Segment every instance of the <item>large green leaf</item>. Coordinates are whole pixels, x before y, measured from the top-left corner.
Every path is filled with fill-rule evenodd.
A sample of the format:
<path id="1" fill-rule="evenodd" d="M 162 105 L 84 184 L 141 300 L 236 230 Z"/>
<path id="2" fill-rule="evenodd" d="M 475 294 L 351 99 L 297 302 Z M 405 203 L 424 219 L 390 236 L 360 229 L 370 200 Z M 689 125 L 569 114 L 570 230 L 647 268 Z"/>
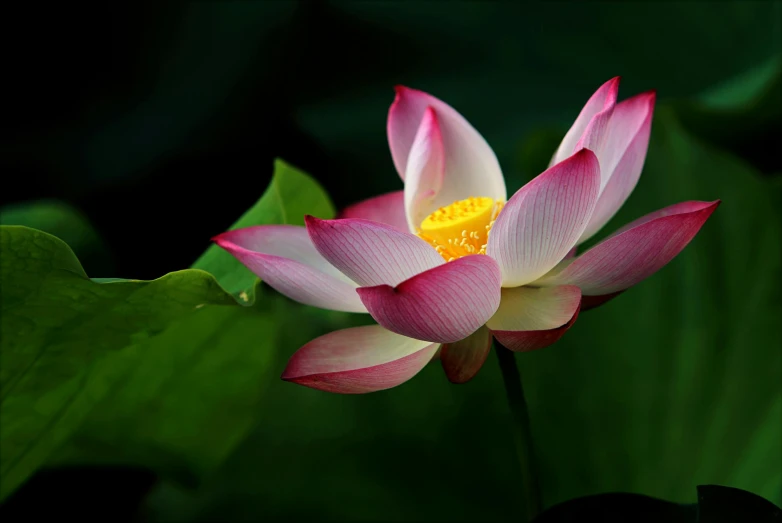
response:
<path id="1" fill-rule="evenodd" d="M 199 270 L 178 271 L 153 281 L 97 283 L 87 277 L 72 250 L 62 240 L 43 232 L 20 226 L 1 226 L 0 231 L 0 305 L 2 309 L 0 320 L 0 372 L 2 432 L 0 436 L 0 485 L 0 497 L 7 495 L 43 462 L 53 450 L 67 438 L 111 384 L 113 374 L 95 370 L 92 363 L 105 354 L 152 337 L 162 332 L 169 324 L 201 307 L 235 303 L 210 274 Z"/>
<path id="2" fill-rule="evenodd" d="M 780 206 L 769 183 L 745 164 L 692 138 L 680 127 L 671 112 L 662 106 L 657 115 L 645 172 L 636 191 L 606 231 L 652 210 L 687 199 L 723 199 L 723 204 L 688 248 L 661 272 L 602 307 L 583 314 L 572 330 L 554 347 L 518 356 L 527 391 L 546 507 L 578 496 L 621 490 L 693 504 L 693 484 L 716 483 L 750 490 L 779 504 L 781 479 L 779 442 L 782 435 L 782 378 L 780 374 L 779 275 Z M 437 363 L 426 367 L 417 377 L 397 388 L 363 396 L 333 395 L 274 380 L 264 398 L 259 429 L 247 439 L 205 487 L 191 494 L 162 486 L 149 501 L 161 520 L 276 519 L 488 521 L 518 518 L 521 499 L 505 398 L 494 354 L 477 377 L 465 386 L 449 385 Z M 307 324 L 306 316 L 293 316 L 279 344 L 285 358 L 313 336 L 325 332 Z M 556 142 L 545 147 L 541 139 L 538 161 L 545 165 Z"/>
<path id="3" fill-rule="evenodd" d="M 100 272 L 106 274 L 112 272 L 112 265 L 102 239 L 88 219 L 79 210 L 64 202 L 55 200 L 37 200 L 13 204 L 0 208 L 0 225 L 20 225 L 40 230 L 56 236 L 65 242 L 72 249 L 86 269 L 91 273 Z"/>
<path id="4" fill-rule="evenodd" d="M 257 203 L 241 216 L 230 229 L 234 229 L 263 224 L 281 224 L 304 225 L 304 215 L 309 214 L 322 218 L 330 218 L 334 216 L 334 208 L 328 196 L 317 182 L 299 170 L 278 159 L 275 163 L 274 172 L 270 185 Z M 258 278 L 230 254 L 213 244 L 193 265 L 194 268 L 205 270 L 215 275 L 222 285 L 230 292 L 238 294 L 243 302 L 252 302 L 252 298 L 247 292 Z"/>
<path id="5" fill-rule="evenodd" d="M 120 464 L 143 465 L 182 484 L 193 485 L 212 471 L 247 434 L 254 425 L 261 411 L 260 399 L 268 382 L 278 380 L 283 363 L 278 349 L 282 318 L 308 317 L 306 323 L 317 325 L 340 316 L 295 304 L 272 292 L 255 301 L 259 284 L 256 276 L 219 247 L 212 246 L 194 265 L 215 274 L 223 285 L 240 294 L 240 303 L 255 302 L 249 307 L 204 307 L 171 326 L 158 336 L 106 357 L 99 363 L 107 368 L 129 368 L 129 372 L 116 381 L 111 391 L 92 412 L 74 438 L 50 464 Z M 327 195 L 308 175 L 278 160 L 272 182 L 260 200 L 233 225 L 232 229 L 260 224 L 279 223 L 303 224 L 304 214 L 332 217 L 334 210 Z"/>

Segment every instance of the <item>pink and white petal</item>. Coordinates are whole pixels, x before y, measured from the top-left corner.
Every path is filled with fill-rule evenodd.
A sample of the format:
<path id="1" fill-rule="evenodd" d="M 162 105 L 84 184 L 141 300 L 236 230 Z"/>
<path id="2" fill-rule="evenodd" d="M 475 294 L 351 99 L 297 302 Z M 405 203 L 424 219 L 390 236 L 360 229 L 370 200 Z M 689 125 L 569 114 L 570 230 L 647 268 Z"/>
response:
<path id="1" fill-rule="evenodd" d="M 495 313 L 500 302 L 500 271 L 495 261 L 486 255 L 469 255 L 419 274 L 393 287 L 386 285 L 371 287 L 360 287 L 357 291 L 362 301 L 374 319 L 382 326 L 394 332 L 417 339 L 441 343 L 451 343 L 464 339 L 478 329 Z"/>
<path id="2" fill-rule="evenodd" d="M 346 394 L 357 394 L 378 391 L 394 387 L 412 378 L 432 359 L 440 345 L 412 339 L 390 332 L 377 325 L 371 325 L 335 331 L 312 340 L 297 351 L 290 359 L 281 379 L 324 391 Z"/>
<path id="3" fill-rule="evenodd" d="M 507 197 L 504 179 L 496 155 L 482 136 L 451 106 L 424 92 L 397 85 L 395 99 L 389 111 L 387 129 L 390 148 L 394 163 L 400 176 L 405 179 L 409 156 L 424 114 L 428 107 L 432 108 L 439 124 L 445 154 L 444 181 L 442 189 L 437 196 L 437 205 L 447 205 L 454 201 L 472 196 L 485 196 L 504 201 Z"/>
<path id="4" fill-rule="evenodd" d="M 409 230 L 414 231 L 433 210 L 432 203 L 442 187 L 445 162 L 445 158 L 442 137 L 438 121 L 434 111 L 431 107 L 427 107 L 412 146 L 409 153 L 406 171 L 404 193 L 404 204 Z"/>
<path id="5" fill-rule="evenodd" d="M 656 272 L 672 260 L 694 237 L 719 204 L 718 200 L 713 202 L 684 202 L 658 211 L 633 222 L 632 226 L 607 238 L 573 260 L 567 260 L 535 284 L 543 285 L 578 285 L 586 296 L 598 296 L 612 294 L 626 289 L 642 281 Z"/>
<path id="6" fill-rule="evenodd" d="M 575 322 L 579 313 L 578 308 L 568 323 L 560 327 L 548 330 L 532 331 L 491 331 L 496 340 L 505 347 L 514 352 L 526 352 L 547 347 L 557 342 L 572 326 Z"/>
<path id="7" fill-rule="evenodd" d="M 502 287 L 514 287 L 523 285 L 538 279 L 563 259 L 573 247 L 585 228 L 597 201 L 600 182 L 598 160 L 591 151 L 583 149 L 577 153 L 550 168 L 520 189 L 507 203 L 498 217 L 490 233 L 487 246 L 487 254 L 497 260 L 502 272 Z"/>
<path id="8" fill-rule="evenodd" d="M 576 146 L 576 151 L 584 148 L 593 151 L 597 156 L 600 168 L 601 178 L 601 190 L 607 183 L 610 172 L 604 170 L 602 167 L 605 163 L 605 154 L 604 149 L 609 133 L 611 121 L 615 106 L 610 105 L 595 115 L 589 123 L 582 137 Z"/>
<path id="9" fill-rule="evenodd" d="M 483 365 L 491 348 L 493 338 L 491 332 L 483 326 L 466 338 L 453 343 L 443 344 L 440 353 L 440 360 L 449 382 L 460 384 L 465 383 L 473 378 Z"/>
<path id="10" fill-rule="evenodd" d="M 580 148 L 579 146 L 594 117 L 600 113 L 609 110 L 615 105 L 619 87 L 620 77 L 615 77 L 604 84 L 597 90 L 587 102 L 565 136 L 550 162 L 549 167 L 569 157 Z M 600 142 L 600 132 L 604 127 L 603 118 L 599 118 L 599 122 L 593 127 L 592 131 L 597 131 L 593 137 L 587 136 L 586 142 Z"/>
<path id="11" fill-rule="evenodd" d="M 233 230 L 221 234 L 212 239 L 273 288 L 288 297 L 305 304 L 327 309 L 351 312 L 367 312 L 356 292 L 356 284 L 333 267 L 317 252 L 304 228 L 290 225 L 266 225 Z"/>
<path id="12" fill-rule="evenodd" d="M 593 215 L 579 243 L 583 243 L 597 232 L 613 217 L 635 188 L 641 173 L 647 152 L 656 95 L 653 91 L 635 96 L 617 105 L 612 116 L 608 138 L 599 157 L 604 185 Z"/>
<path id="13" fill-rule="evenodd" d="M 305 219 L 307 230 L 313 243 L 320 254 L 347 277 L 361 286 L 396 285 L 413 276 L 445 263 L 443 259 L 432 246 L 416 236 L 381 223 L 358 219 L 323 220 L 307 215 Z"/>
<path id="14" fill-rule="evenodd" d="M 404 191 L 396 191 L 387 193 L 355 203 L 343 209 L 336 218 L 341 219 L 346 219 L 351 218 L 368 220 L 386 224 L 404 232 L 410 232 L 405 214 Z"/>
<path id="15" fill-rule="evenodd" d="M 581 302 L 581 292 L 577 286 L 559 286 L 544 288 L 520 287 L 503 289 L 501 305 L 493 317 L 487 322 L 487 326 L 501 344 L 513 351 L 527 351 L 545 347 L 554 343 L 566 332 L 575 321 L 579 311 Z"/>
<path id="16" fill-rule="evenodd" d="M 503 288 L 501 295 L 502 300 L 497 311 L 486 323 L 487 327 L 493 331 L 526 331 L 547 330 L 560 327 L 568 322 L 579 307 L 581 299 L 581 292 L 578 287 L 570 285 L 535 288 L 529 287 Z"/>

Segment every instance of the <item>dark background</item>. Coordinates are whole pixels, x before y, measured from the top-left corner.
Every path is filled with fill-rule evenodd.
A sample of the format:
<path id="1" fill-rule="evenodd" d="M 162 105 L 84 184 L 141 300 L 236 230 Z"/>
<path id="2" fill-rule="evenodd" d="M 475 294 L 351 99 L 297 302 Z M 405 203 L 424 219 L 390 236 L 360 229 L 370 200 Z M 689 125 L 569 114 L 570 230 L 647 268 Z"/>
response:
<path id="1" fill-rule="evenodd" d="M 210 237 L 228 228 L 260 196 L 270 180 L 277 156 L 309 173 L 323 185 L 338 208 L 381 192 L 402 189 L 385 142 L 385 119 L 395 83 L 423 89 L 455 106 L 484 136 L 498 155 L 511 193 L 540 171 L 585 101 L 603 81 L 621 74 L 620 99 L 654 88 L 659 96 L 645 177 L 619 217 L 605 229 L 682 199 L 724 199 L 707 239 L 688 248 L 684 261 L 590 316 L 596 318 L 559 350 L 572 368 L 560 375 L 558 360 L 532 355 L 529 371 L 535 374 L 532 397 L 547 434 L 560 434 L 555 451 L 566 465 L 547 476 L 548 503 L 608 489 L 635 491 L 684 501 L 699 480 L 731 481 L 780 503 L 781 458 L 770 442 L 779 434 L 776 380 L 779 361 L 778 299 L 771 291 L 779 281 L 779 230 L 769 223 L 779 218 L 780 128 L 779 108 L 780 2 L 465 2 L 269 1 L 17 6 L 6 16 L 1 204 L 17 210 L 39 199 L 57 200 L 75 207 L 91 225 L 77 232 L 60 231 L 81 257 L 89 276 L 151 279 L 188 266 L 208 247 Z M 483 450 L 493 440 L 482 429 L 501 431 L 502 395 L 494 367 L 479 392 L 457 392 L 460 412 L 476 413 L 487 400 L 493 406 L 476 419 L 447 417 L 421 441 L 403 439 L 427 413 L 408 414 L 427 387 L 397 393 L 401 414 L 387 414 L 387 431 L 368 436 L 363 425 L 381 416 L 367 404 L 347 416 L 345 402 L 328 404 L 352 420 L 316 442 L 302 440 L 292 452 L 307 448 L 324 462 L 284 473 L 249 438 L 198 503 L 173 487 L 158 486 L 148 504 L 153 518 L 214 518 L 437 519 L 512 518 L 515 510 L 513 464 L 507 441 L 498 445 L 486 463 L 465 466 L 464 479 L 450 457 L 433 457 L 438 441 L 455 431 Z M 120 469 L 107 479 L 83 471 L 76 482 L 41 474 L 13 502 L 27 510 L 31 499 L 57 495 L 82 511 L 100 487 L 130 503 L 152 480 Z M 360 446 L 355 464 L 327 474 L 334 452 L 329 442 L 354 424 Z M 327 431 L 319 422 L 267 416 L 259 423 L 278 423 L 294 433 Z M 572 442 L 574 413 L 547 406 L 551 402 L 578 407 L 592 429 L 583 441 Z M 307 492 L 328 481 L 331 503 Z M 630 441 L 638 443 L 630 452 L 600 458 Z M 596 371 L 586 350 L 605 350 Z M 638 399 L 637 404 L 607 407 L 619 397 Z M 746 234 L 746 250 L 724 244 Z M 754 351 L 756 359 L 742 367 L 742 355 Z M 649 416 L 628 415 L 656 404 Z M 283 346 L 285 355 L 295 351 L 297 340 Z M 494 477 L 475 487 L 478 474 Z M 412 462 L 432 472 L 405 469 Z M 747 402 L 763 412 L 748 415 Z M 730 328 L 740 310 L 741 327 Z M 623 435 L 604 433 L 624 426 Z M 465 460 L 476 450 L 461 448 Z M 727 387 L 734 396 L 717 398 Z"/>

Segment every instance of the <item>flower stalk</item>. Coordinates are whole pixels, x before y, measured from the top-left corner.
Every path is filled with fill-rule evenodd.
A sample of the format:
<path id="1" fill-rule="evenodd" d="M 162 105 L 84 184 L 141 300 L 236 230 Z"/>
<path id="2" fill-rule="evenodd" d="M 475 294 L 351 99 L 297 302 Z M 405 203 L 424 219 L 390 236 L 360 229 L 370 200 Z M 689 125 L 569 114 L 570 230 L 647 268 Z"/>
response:
<path id="1" fill-rule="evenodd" d="M 512 432 L 522 476 L 522 487 L 525 515 L 524 522 L 530 522 L 537 516 L 541 509 L 540 491 L 538 483 L 528 407 L 525 397 L 520 375 L 515 359 L 515 353 L 507 349 L 495 340 L 495 347 L 502 375 L 512 419 Z"/>

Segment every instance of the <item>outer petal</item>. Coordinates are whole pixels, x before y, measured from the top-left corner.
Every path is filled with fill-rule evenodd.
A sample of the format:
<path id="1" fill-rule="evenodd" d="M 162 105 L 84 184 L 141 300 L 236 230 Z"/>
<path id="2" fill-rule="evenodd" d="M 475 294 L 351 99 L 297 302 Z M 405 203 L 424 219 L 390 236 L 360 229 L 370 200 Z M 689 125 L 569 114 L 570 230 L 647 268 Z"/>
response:
<path id="1" fill-rule="evenodd" d="M 337 218 L 342 219 L 352 218 L 355 219 L 363 219 L 382 223 L 394 227 L 403 232 L 409 232 L 408 226 L 405 214 L 404 191 L 395 191 L 364 200 L 344 208 L 339 214 Z"/>
<path id="2" fill-rule="evenodd" d="M 281 379 L 324 391 L 348 394 L 366 393 L 391 388 L 408 380 L 420 371 L 432 358 L 439 346 L 431 343 L 412 339 L 390 332 L 377 325 L 373 325 L 335 331 L 315 339 L 298 350 L 290 359 Z"/>
<path id="3" fill-rule="evenodd" d="M 604 184 L 601 194 L 589 224 L 578 243 L 582 243 L 592 236 L 610 220 L 630 195 L 638 181 L 643 167 L 648 147 L 653 113 L 656 96 L 655 91 L 635 96 L 617 105 L 612 116 L 607 140 L 599 156 Z"/>
<path id="4" fill-rule="evenodd" d="M 713 202 L 684 202 L 658 211 L 633 222 L 630 226 L 607 238 L 573 260 L 567 260 L 535 284 L 543 285 L 578 285 L 586 296 L 600 296 L 619 292 L 632 286 L 652 275 L 673 259 L 692 239 L 719 204 L 718 200 Z"/>
<path id="5" fill-rule="evenodd" d="M 495 154 L 481 135 L 452 107 L 438 99 L 424 92 L 397 85 L 395 99 L 389 111 L 387 129 L 390 148 L 394 163 L 400 176 L 405 180 L 409 156 L 417 133 L 427 107 L 432 107 L 440 127 L 445 155 L 445 179 L 441 191 L 438 195 L 437 205 L 447 205 L 454 201 L 472 196 L 485 196 L 505 201 L 507 197 L 505 185 L 501 170 Z"/>
<path id="6" fill-rule="evenodd" d="M 508 202 L 496 220 L 488 239 L 487 254 L 497 260 L 501 268 L 504 287 L 517 287 L 533 281 L 545 274 L 566 256 L 582 233 L 594 208 L 598 196 L 600 177 L 597 158 L 591 151 L 583 149 L 571 157 L 553 166 L 520 189 Z"/>
<path id="7" fill-rule="evenodd" d="M 347 278 L 332 266 L 317 252 L 310 239 L 305 228 L 291 225 L 266 225 L 233 230 L 223 233 L 212 239 L 231 254 L 272 287 L 286 296 L 299 302 L 327 309 L 351 312 L 367 312 L 356 292 L 356 284 Z"/>
<path id="8" fill-rule="evenodd" d="M 395 285 L 415 275 L 445 263 L 442 257 L 427 243 L 416 236 L 402 232 L 390 226 L 370 221 L 357 219 L 323 220 L 307 215 L 305 219 L 307 230 L 315 247 L 322 256 L 349 278 L 362 286 L 372 286 L 384 284 Z"/>
<path id="9" fill-rule="evenodd" d="M 620 77 L 615 77 L 604 84 L 597 90 L 587 102 L 559 146 L 550 163 L 550 167 L 571 156 L 574 152 L 583 147 L 597 152 L 605 136 L 606 125 L 617 99 Z"/>
<path id="10" fill-rule="evenodd" d="M 577 286 L 560 286 L 545 288 L 521 287 L 502 290 L 502 302 L 496 314 L 487 322 L 487 326 L 501 344 L 513 351 L 527 351 L 542 348 L 553 344 L 570 328 L 577 318 L 581 301 L 581 292 Z"/>
<path id="11" fill-rule="evenodd" d="M 445 157 L 442 136 L 437 118 L 434 111 L 431 107 L 427 107 L 412 146 L 409 153 L 406 171 L 404 193 L 404 206 L 410 231 L 415 231 L 426 216 L 431 213 L 434 199 L 442 187 L 445 162 Z"/>
<path id="12" fill-rule="evenodd" d="M 464 339 L 453 343 L 445 344 L 441 347 L 440 360 L 447 377 L 453 383 L 461 384 L 471 380 L 477 373 L 484 363 L 491 348 L 493 338 L 491 332 L 483 325 L 471 335 Z"/>
<path id="13" fill-rule="evenodd" d="M 392 331 L 406 336 L 431 342 L 450 343 L 464 339 L 484 324 L 496 311 L 500 301 L 500 271 L 495 261 L 486 255 L 469 255 L 417 275 L 394 287 L 387 285 L 359 288 L 358 293 L 370 313 L 379 324 Z"/>

